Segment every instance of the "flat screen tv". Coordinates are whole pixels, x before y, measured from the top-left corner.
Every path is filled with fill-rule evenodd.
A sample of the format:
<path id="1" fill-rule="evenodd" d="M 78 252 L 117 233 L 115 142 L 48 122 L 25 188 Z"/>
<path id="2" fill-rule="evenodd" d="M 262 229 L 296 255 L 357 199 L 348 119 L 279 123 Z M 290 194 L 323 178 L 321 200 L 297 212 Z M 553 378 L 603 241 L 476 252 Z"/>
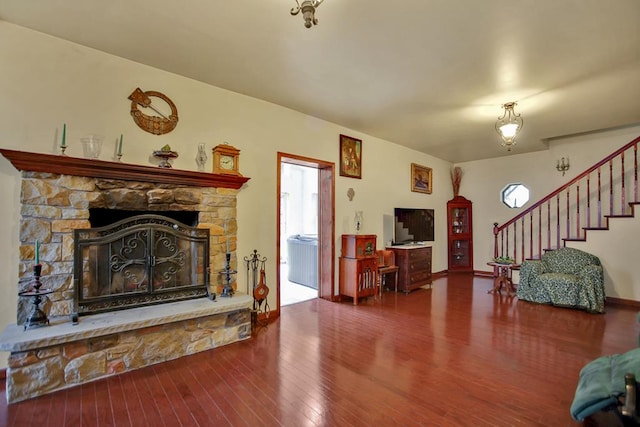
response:
<path id="1" fill-rule="evenodd" d="M 397 245 L 417 243 L 428 241 L 434 241 L 434 210 L 421 208 L 394 208 L 394 244 Z"/>

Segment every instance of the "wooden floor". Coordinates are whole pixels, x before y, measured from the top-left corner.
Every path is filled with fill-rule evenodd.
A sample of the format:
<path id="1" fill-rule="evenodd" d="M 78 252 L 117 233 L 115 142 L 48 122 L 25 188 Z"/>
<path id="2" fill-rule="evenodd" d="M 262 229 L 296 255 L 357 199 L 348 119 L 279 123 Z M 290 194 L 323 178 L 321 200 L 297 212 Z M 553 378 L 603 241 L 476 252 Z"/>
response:
<path id="1" fill-rule="evenodd" d="M 19 426 L 412 426 L 574 426 L 569 412 L 579 372 L 585 363 L 601 355 L 628 351 L 638 345 L 637 308 L 609 306 L 605 315 L 594 315 L 575 310 L 542 306 L 486 293 L 493 286 L 490 279 L 458 275 L 436 280 L 432 290 L 419 289 L 407 295 L 386 292 L 381 299 L 367 298 L 356 308 L 349 302 L 337 303 L 315 300 L 284 307 L 280 319 L 255 333 L 253 339 L 12 405 L 0 401 L 0 425 Z"/>

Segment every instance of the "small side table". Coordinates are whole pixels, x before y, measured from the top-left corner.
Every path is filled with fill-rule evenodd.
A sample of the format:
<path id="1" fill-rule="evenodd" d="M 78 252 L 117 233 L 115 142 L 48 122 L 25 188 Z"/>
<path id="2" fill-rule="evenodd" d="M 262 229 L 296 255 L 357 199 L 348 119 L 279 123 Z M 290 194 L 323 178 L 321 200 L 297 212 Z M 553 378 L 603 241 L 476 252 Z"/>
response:
<path id="1" fill-rule="evenodd" d="M 494 285 L 492 289 L 487 292 L 490 293 L 500 293 L 503 286 L 504 286 L 508 296 L 512 296 L 516 294 L 516 291 L 512 281 L 512 270 L 521 268 L 519 264 L 512 263 L 508 264 L 493 262 L 488 262 L 487 265 L 497 268 L 497 272 L 498 274 L 494 281 Z"/>

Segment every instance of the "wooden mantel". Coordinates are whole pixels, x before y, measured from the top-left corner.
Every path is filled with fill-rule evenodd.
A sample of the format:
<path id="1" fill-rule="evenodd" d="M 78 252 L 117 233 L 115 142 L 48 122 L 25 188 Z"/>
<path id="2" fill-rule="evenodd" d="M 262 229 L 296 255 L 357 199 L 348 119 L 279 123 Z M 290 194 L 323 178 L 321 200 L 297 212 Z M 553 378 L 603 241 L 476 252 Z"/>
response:
<path id="1" fill-rule="evenodd" d="M 212 187 L 238 189 L 251 178 L 239 176 L 215 174 L 210 173 L 146 166 L 132 164 L 74 157 L 63 155 L 55 155 L 20 151 L 5 149 L 0 149 L 0 153 L 11 162 L 18 171 L 28 171 L 54 173 L 64 175 L 83 176 L 88 177 L 140 181 L 201 187 Z"/>

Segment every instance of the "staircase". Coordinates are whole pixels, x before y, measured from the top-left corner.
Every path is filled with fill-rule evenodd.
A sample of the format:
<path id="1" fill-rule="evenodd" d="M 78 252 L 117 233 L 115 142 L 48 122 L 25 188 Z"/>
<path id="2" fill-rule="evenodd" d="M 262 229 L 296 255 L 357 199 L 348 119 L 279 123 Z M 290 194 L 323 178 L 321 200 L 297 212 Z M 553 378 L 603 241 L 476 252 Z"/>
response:
<path id="1" fill-rule="evenodd" d="M 638 145 L 640 141 L 639 136 L 589 168 L 568 182 L 502 225 L 494 223 L 494 257 L 512 257 L 517 264 L 527 259 L 539 259 L 544 252 L 562 247 L 569 241 L 586 241 L 588 230 L 608 230 L 610 218 L 634 217 L 634 206 L 640 204 L 638 196 Z"/>

